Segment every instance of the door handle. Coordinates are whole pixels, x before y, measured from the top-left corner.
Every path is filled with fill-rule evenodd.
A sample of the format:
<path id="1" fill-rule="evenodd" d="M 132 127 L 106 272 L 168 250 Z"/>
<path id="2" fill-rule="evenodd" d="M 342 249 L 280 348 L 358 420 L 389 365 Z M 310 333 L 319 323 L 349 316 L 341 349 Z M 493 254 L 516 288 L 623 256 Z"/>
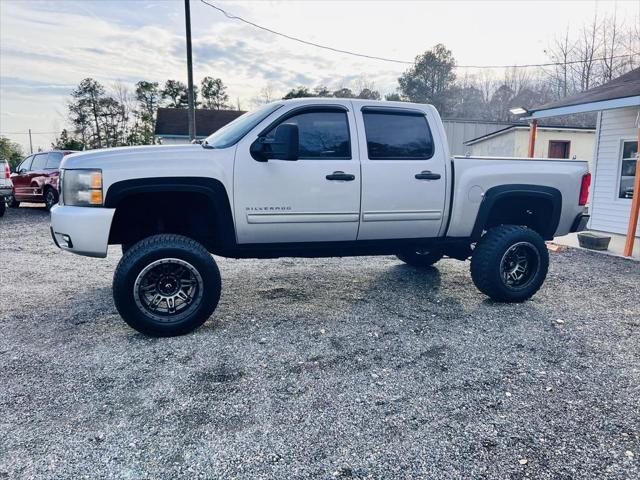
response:
<path id="1" fill-rule="evenodd" d="M 355 175 L 351 174 L 347 174 L 342 171 L 336 171 L 331 174 L 327 175 L 326 174 L 326 179 L 329 180 L 347 181 L 351 181 L 355 180 Z"/>
<path id="2" fill-rule="evenodd" d="M 415 175 L 415 178 L 421 180 L 437 180 L 441 178 L 441 175 L 436 173 L 432 173 L 431 171 L 425 170 L 420 173 Z"/>

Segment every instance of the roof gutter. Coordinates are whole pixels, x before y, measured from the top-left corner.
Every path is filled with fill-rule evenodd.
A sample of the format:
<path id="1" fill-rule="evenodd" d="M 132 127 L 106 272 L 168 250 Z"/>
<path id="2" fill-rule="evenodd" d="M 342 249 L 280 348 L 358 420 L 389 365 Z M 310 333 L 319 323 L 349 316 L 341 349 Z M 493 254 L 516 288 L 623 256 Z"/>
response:
<path id="1" fill-rule="evenodd" d="M 553 108 L 533 111 L 529 112 L 529 116 L 523 117 L 519 120 L 530 120 L 560 116 L 573 114 L 606 110 L 627 107 L 636 107 L 640 106 L 640 95 L 634 96 L 600 101 Z"/>

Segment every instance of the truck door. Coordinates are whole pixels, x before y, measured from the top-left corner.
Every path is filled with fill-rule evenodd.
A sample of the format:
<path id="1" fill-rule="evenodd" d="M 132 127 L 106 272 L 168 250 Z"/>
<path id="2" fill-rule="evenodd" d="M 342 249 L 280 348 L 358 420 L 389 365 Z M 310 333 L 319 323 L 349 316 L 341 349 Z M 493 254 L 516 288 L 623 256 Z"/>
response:
<path id="1" fill-rule="evenodd" d="M 358 128 L 361 133 L 360 138 L 362 174 L 362 212 L 358 240 L 383 239 L 426 238 L 438 236 L 443 221 L 446 195 L 446 150 L 435 144 L 428 113 L 419 109 L 392 107 L 364 107 L 358 113 Z"/>
<path id="2" fill-rule="evenodd" d="M 238 243 L 318 242 L 323 241 L 355 241 L 357 236 L 360 207 L 360 167 L 357 138 L 351 102 L 338 102 L 334 105 L 307 105 L 279 112 L 280 117 L 258 134 L 248 135 L 239 143 L 236 153 L 234 173 L 234 210 Z M 299 131 L 299 157 L 297 161 L 278 160 L 258 161 L 252 157 L 249 150 L 252 143 L 260 137 L 270 138 L 280 124 L 296 124 Z"/>
<path id="3" fill-rule="evenodd" d="M 26 201 L 31 199 L 33 190 L 30 185 L 31 184 L 30 175 L 31 166 L 34 156 L 32 155 L 21 162 L 11 176 L 11 178 L 14 188 L 14 197 L 19 201 Z"/>

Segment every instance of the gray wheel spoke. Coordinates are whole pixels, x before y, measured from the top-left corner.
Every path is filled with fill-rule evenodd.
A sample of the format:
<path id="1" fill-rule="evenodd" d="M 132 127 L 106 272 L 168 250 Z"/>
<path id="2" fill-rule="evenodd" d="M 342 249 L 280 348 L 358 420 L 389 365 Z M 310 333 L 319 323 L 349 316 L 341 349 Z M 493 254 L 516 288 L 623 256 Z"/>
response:
<path id="1" fill-rule="evenodd" d="M 134 285 L 134 298 L 138 307 L 159 321 L 174 321 L 189 315 L 190 311 L 198 306 L 203 296 L 203 284 L 201 275 L 192 265 L 181 259 L 173 258 L 165 258 L 153 262 L 143 269 L 139 274 Z"/>

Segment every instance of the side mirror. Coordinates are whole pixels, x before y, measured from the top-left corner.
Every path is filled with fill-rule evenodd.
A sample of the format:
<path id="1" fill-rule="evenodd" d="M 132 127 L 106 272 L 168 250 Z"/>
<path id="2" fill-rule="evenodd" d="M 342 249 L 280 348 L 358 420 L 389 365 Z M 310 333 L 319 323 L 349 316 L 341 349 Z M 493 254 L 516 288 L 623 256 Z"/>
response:
<path id="1" fill-rule="evenodd" d="M 268 140 L 264 137 L 259 138 L 250 146 L 250 152 L 254 159 L 264 162 L 270 159 L 275 159 L 293 161 L 298 160 L 299 152 L 299 133 L 298 126 L 293 124 L 281 124 L 276 128 L 273 140 Z"/>

